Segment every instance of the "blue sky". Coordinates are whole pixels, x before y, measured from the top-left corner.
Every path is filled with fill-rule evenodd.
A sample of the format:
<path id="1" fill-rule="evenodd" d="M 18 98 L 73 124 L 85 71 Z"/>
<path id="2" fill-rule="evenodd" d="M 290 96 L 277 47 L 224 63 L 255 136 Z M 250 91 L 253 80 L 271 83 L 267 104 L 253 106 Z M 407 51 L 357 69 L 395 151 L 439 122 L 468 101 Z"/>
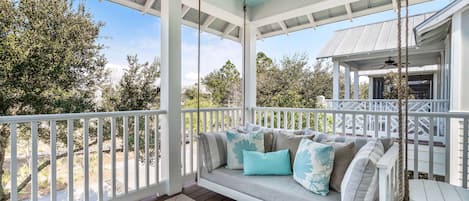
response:
<path id="1" fill-rule="evenodd" d="M 149 15 L 144 15 L 139 11 L 134 10 L 106 1 L 88 0 L 85 4 L 96 20 L 106 23 L 101 32 L 99 42 L 105 45 L 104 53 L 108 60 L 108 66 L 112 71 L 112 80 L 117 83 L 127 65 L 126 56 L 137 54 L 142 62 L 150 62 L 160 55 L 160 18 Z M 345 21 L 318 27 L 314 29 L 309 29 L 265 39 L 257 42 L 257 51 L 263 51 L 270 57 L 277 61 L 283 57 L 297 53 L 306 53 L 310 58 L 311 64 L 315 61 L 316 55 L 332 36 L 335 30 L 392 19 L 396 17 L 396 12 L 388 11 L 355 19 L 351 22 Z M 201 43 L 201 72 L 202 76 L 220 67 L 229 59 L 241 70 L 242 56 L 241 44 L 227 39 L 223 40 L 211 34 L 203 33 Z M 183 26 L 182 31 L 182 44 L 183 85 L 189 85 L 195 82 L 197 77 L 196 71 L 197 67 L 197 30 Z M 439 10 L 449 3 L 449 0 L 435 0 L 429 2 L 413 6 L 409 8 L 411 15 Z"/>

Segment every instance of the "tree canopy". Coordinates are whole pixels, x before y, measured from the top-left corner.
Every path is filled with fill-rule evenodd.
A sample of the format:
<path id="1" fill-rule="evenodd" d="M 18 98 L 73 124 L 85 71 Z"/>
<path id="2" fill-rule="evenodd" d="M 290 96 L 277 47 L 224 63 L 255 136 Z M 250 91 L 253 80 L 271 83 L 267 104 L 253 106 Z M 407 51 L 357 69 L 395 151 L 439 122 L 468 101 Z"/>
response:
<path id="1" fill-rule="evenodd" d="M 107 73 L 105 69 L 106 59 L 100 52 L 103 47 L 97 40 L 102 23 L 93 21 L 91 14 L 87 12 L 82 4 L 74 8 L 72 3 L 67 1 L 47 1 L 25 0 L 23 1 L 0 1 L 0 116 L 7 115 L 32 114 L 61 113 L 96 111 L 95 96 L 96 91 L 107 78 Z M 9 134 L 8 128 L 0 124 L 0 167 L 3 167 Z M 7 200 L 9 195 L 3 188 L 4 183 L 0 182 L 0 200 Z M 57 140 L 66 143 L 63 133 L 57 133 Z M 39 134 L 40 139 L 47 141 L 50 136 Z M 0 179 L 4 175 L 3 168 L 0 168 Z"/>

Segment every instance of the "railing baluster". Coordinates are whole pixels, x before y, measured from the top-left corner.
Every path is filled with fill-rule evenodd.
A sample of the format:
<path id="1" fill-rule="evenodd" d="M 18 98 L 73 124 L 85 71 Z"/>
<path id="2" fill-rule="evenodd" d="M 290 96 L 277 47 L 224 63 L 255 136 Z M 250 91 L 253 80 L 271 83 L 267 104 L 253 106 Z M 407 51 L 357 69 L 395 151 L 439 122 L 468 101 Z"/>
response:
<path id="1" fill-rule="evenodd" d="M 135 176 L 134 174 L 135 180 L 135 186 L 136 190 L 139 190 L 140 185 L 139 182 L 139 176 L 140 178 L 139 169 L 139 129 L 139 116 L 135 115 L 134 118 L 134 158 L 135 162 L 134 166 L 135 170 Z"/>
<path id="2" fill-rule="evenodd" d="M 186 119 L 186 114 L 184 111 L 182 114 L 182 134 L 181 138 L 182 154 L 182 175 L 185 175 L 186 173 Z M 217 119 L 218 121 L 218 118 Z"/>
<path id="3" fill-rule="evenodd" d="M 115 117 L 111 117 L 111 161 L 112 165 L 111 172 L 112 176 L 111 180 L 112 184 L 111 188 L 112 190 L 112 198 L 115 199 L 116 195 L 116 121 Z"/>
<path id="4" fill-rule="evenodd" d="M 352 114 L 352 135 L 355 136 L 356 136 L 356 114 L 354 114 L 356 113 Z"/>
<path id="5" fill-rule="evenodd" d="M 209 120 L 210 118 L 209 124 L 210 122 L 209 126 L 210 132 L 214 132 L 213 125 L 213 112 L 211 111 L 209 111 L 209 115 L 210 117 Z"/>
<path id="6" fill-rule="evenodd" d="M 295 113 L 293 110 L 291 113 L 291 129 L 295 129 Z"/>
<path id="7" fill-rule="evenodd" d="M 123 138 L 124 164 L 124 193 L 127 194 L 128 194 L 128 154 L 129 148 L 128 129 L 128 116 L 124 116 L 123 119 Z"/>
<path id="8" fill-rule="evenodd" d="M 324 134 L 325 134 L 329 133 L 327 131 L 327 114 L 325 111 L 323 114 L 323 130 Z"/>
<path id="9" fill-rule="evenodd" d="M 57 175 L 56 154 L 56 122 L 57 121 L 54 120 L 50 121 L 50 159 L 51 160 L 50 167 L 50 197 L 50 201 L 56 201 L 57 199 L 57 190 L 56 185 Z M 12 175 L 12 183 L 14 178 L 16 182 L 16 175 Z M 17 199 L 12 197 L 11 201 L 12 200 L 16 200 Z M 86 191 L 87 189 L 85 187 L 85 194 L 86 196 Z M 13 137 L 13 130 L 12 133 L 11 137 Z M 13 156 L 11 159 L 13 163 Z M 12 147 L 12 153 L 13 151 L 13 145 Z M 16 145 L 15 147 L 15 153 L 16 151 Z M 16 161 L 16 155 L 14 160 Z M 85 165 L 85 169 L 86 171 L 86 167 Z M 13 168 L 12 166 L 12 170 L 13 172 Z M 16 194 L 16 190 L 14 190 L 15 192 Z M 16 167 L 15 170 L 16 172 Z M 16 188 L 16 183 L 15 186 Z"/>
<path id="10" fill-rule="evenodd" d="M 147 115 L 145 115 L 144 120 L 144 136 L 145 140 L 144 138 L 145 160 L 145 183 L 147 188 L 150 184 L 150 179 L 149 172 L 150 174 L 150 170 L 149 166 L 150 164 L 149 142 L 150 139 L 149 136 L 149 116 Z"/>
<path id="11" fill-rule="evenodd" d="M 268 127 L 268 115 L 267 111 L 263 111 L 263 127 Z"/>
<path id="12" fill-rule="evenodd" d="M 318 115 L 318 111 L 317 111 L 315 112 L 314 113 L 314 118 L 315 126 L 314 124 L 315 128 L 315 132 L 319 132 L 319 126 Z"/>
<path id="13" fill-rule="evenodd" d="M 104 196 L 103 191 L 103 152 L 102 154 L 103 146 L 103 120 L 102 118 L 98 118 L 98 162 L 98 199 L 99 201 L 103 201 Z"/>
<path id="14" fill-rule="evenodd" d="M 279 110 L 278 109 L 276 113 L 277 121 L 277 129 L 280 129 L 281 127 L 281 111 Z"/>
<path id="15" fill-rule="evenodd" d="M 10 199 L 14 201 L 18 200 L 17 185 L 17 134 L 17 124 L 13 122 L 13 123 L 10 124 L 10 159 L 11 157 L 10 166 L 10 192 L 11 190 Z"/>
<path id="16" fill-rule="evenodd" d="M 390 136 L 391 138 L 391 118 L 393 118 L 389 115 L 387 115 L 386 121 L 387 119 L 386 127 L 386 131 L 388 139 Z M 408 122 L 407 123 L 408 125 Z"/>
<path id="17" fill-rule="evenodd" d="M 191 111 L 190 116 L 190 130 L 189 135 L 190 133 L 189 139 L 190 139 L 189 143 L 190 147 L 190 170 L 191 172 L 194 171 L 193 160 L 193 148 L 194 150 L 193 143 L 194 139 L 193 134 L 194 134 L 193 121 L 193 114 Z M 198 119 L 197 118 L 197 123 L 199 123 Z"/>
<path id="18" fill-rule="evenodd" d="M 222 118 L 221 123 L 221 130 L 224 131 L 225 129 L 225 111 L 221 111 L 221 120 Z"/>
<path id="19" fill-rule="evenodd" d="M 346 114 L 344 113 L 342 113 L 342 134 L 345 135 L 346 135 Z"/>
<path id="20" fill-rule="evenodd" d="M 415 116 L 414 121 L 415 121 L 414 146 L 414 179 L 418 179 L 418 156 L 419 134 L 419 126 L 420 128 L 419 116 Z"/>
<path id="21" fill-rule="evenodd" d="M 303 128 L 302 123 L 303 125 L 303 113 L 302 112 L 298 112 L 299 116 L 299 122 L 298 129 L 302 130 L 301 129 Z"/>
<path id="22" fill-rule="evenodd" d="M 216 123 L 215 121 L 216 132 L 219 132 L 219 111 L 215 111 L 216 115 Z"/>
<path id="23" fill-rule="evenodd" d="M 85 118 L 83 124 L 83 155 L 84 175 L 84 201 L 88 201 L 89 199 L 89 145 L 89 119 L 87 118 Z"/>
<path id="24" fill-rule="evenodd" d="M 158 184 L 159 182 L 159 139 L 159 114 L 155 114 L 154 125 L 155 123 L 155 138 L 154 143 L 155 163 L 155 184 Z"/>
<path id="25" fill-rule="evenodd" d="M 306 126 L 309 130 L 311 126 L 310 124 L 311 118 L 310 119 L 311 113 L 309 112 L 307 112 L 306 120 L 307 122 L 306 121 Z"/>
<path id="26" fill-rule="evenodd" d="M 466 118 L 464 118 L 463 123 L 464 123 L 463 130 L 463 147 L 462 168 L 462 186 L 463 188 L 467 188 L 468 176 L 468 140 L 469 136 L 468 123 L 468 119 Z"/>
<path id="27" fill-rule="evenodd" d="M 288 111 L 283 111 L 284 117 L 283 119 L 284 123 L 284 129 L 287 129 L 288 127 Z"/>
<path id="28" fill-rule="evenodd" d="M 207 112 L 203 112 L 203 132 L 206 133 L 207 131 Z"/>
<path id="29" fill-rule="evenodd" d="M 431 180 L 433 180 L 434 158 L 434 147 L 433 143 L 434 133 L 434 118 L 432 117 L 430 117 L 430 125 L 429 142 L 429 165 L 428 178 Z"/>
<path id="30" fill-rule="evenodd" d="M 378 134 L 379 130 L 379 116 L 376 114 L 375 113 L 374 120 L 375 120 L 374 125 L 374 132 L 375 138 L 378 138 L 379 132 Z"/>
<path id="31" fill-rule="evenodd" d="M 37 171 L 38 164 L 37 166 L 38 158 L 38 122 L 34 121 L 32 122 L 31 123 L 31 172 L 31 201 L 37 201 L 38 199 L 38 169 Z M 69 178 L 70 178 L 70 174 L 69 173 Z"/>
<path id="32" fill-rule="evenodd" d="M 367 133 L 368 129 L 368 115 L 366 114 L 364 115 L 363 124 L 363 134 L 365 137 L 369 135 Z"/>
<path id="33" fill-rule="evenodd" d="M 337 124 L 337 113 L 334 112 L 332 115 L 332 125 L 333 123 L 332 128 L 332 130 L 333 134 L 337 134 L 336 128 Z M 344 136 L 345 135 L 345 131 L 343 131 Z"/>
<path id="34" fill-rule="evenodd" d="M 74 190 L 73 183 L 73 174 L 74 163 L 73 165 L 74 157 L 73 159 L 74 154 L 73 150 L 74 144 L 74 139 L 73 135 L 74 127 L 74 121 L 72 120 L 68 120 L 67 122 L 68 132 L 67 144 L 68 162 L 68 198 L 69 200 L 73 200 L 73 194 Z M 36 168 L 35 168 L 36 170 L 38 169 Z"/>
<path id="35" fill-rule="evenodd" d="M 450 140 L 451 134 L 450 136 L 451 129 L 450 125 L 451 119 L 452 118 L 446 117 L 445 128 L 445 147 L 446 155 L 445 153 L 446 158 L 445 163 L 446 161 L 445 176 L 445 182 L 449 184 L 451 172 L 449 165 L 451 162 L 450 158 L 451 158 L 451 138 Z"/>
<path id="36" fill-rule="evenodd" d="M 270 128 L 274 128 L 275 124 L 274 126 L 275 119 L 274 116 L 274 112 L 275 111 L 271 110 L 271 121 Z"/>

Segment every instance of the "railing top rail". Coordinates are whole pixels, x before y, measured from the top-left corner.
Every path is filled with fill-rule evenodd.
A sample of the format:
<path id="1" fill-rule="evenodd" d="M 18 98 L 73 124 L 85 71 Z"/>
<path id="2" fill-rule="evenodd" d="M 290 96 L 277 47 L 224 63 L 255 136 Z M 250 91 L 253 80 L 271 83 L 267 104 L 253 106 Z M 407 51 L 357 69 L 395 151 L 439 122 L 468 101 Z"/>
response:
<path id="1" fill-rule="evenodd" d="M 374 116 L 372 115 L 385 116 L 389 115 L 392 116 L 397 116 L 398 114 L 395 110 L 394 112 L 376 111 L 368 111 L 346 110 L 337 110 L 329 109 L 307 108 L 289 108 L 267 107 L 255 107 L 252 109 L 263 111 L 270 111 L 274 110 L 292 112 L 306 112 L 333 113 L 357 114 L 360 115 L 369 115 Z M 408 112 L 409 116 L 435 117 L 440 117 L 461 118 L 469 118 L 469 112 L 413 112 Z"/>
<path id="2" fill-rule="evenodd" d="M 166 110 L 137 110 L 133 111 L 127 111 L 105 112 L 96 112 L 78 113 L 56 114 L 49 114 L 27 115 L 5 116 L 0 116 L 0 123 L 24 123 L 34 121 L 39 121 L 62 120 L 66 120 L 87 119 L 94 118 L 113 117 L 128 116 L 132 116 L 139 115 L 137 116 L 145 115 L 166 114 Z"/>
<path id="3" fill-rule="evenodd" d="M 337 100 L 327 99 L 324 101 L 329 102 L 397 102 L 397 99 L 343 99 Z M 409 102 L 449 102 L 449 100 L 445 99 L 410 99 Z"/>
<path id="4" fill-rule="evenodd" d="M 225 107 L 221 108 L 200 108 L 201 113 L 202 112 L 217 111 L 226 111 L 241 110 L 241 107 Z M 197 109 L 195 108 L 190 108 L 188 109 L 183 109 L 180 111 L 185 112 L 197 112 Z"/>

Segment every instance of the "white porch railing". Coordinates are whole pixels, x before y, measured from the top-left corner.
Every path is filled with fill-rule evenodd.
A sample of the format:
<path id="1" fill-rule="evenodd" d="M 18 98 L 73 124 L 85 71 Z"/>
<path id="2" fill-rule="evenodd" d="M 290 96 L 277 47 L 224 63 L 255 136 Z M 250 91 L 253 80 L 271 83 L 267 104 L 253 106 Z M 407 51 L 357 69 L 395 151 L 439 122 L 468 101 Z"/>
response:
<path id="1" fill-rule="evenodd" d="M 165 181 L 161 178 L 159 158 L 160 132 L 159 119 L 167 112 L 158 110 L 142 111 L 64 114 L 13 116 L 6 116 L 0 117 L 0 126 L 7 126 L 10 133 L 10 154 L 9 158 L 10 168 L 10 178 L 9 187 L 11 200 L 15 201 L 26 198 L 17 193 L 19 168 L 28 167 L 31 179 L 30 194 L 27 198 L 34 201 L 40 199 L 39 191 L 38 168 L 49 159 L 51 164 L 44 171 L 49 173 L 49 177 L 46 182 L 50 185 L 47 190 L 41 189 L 41 191 L 51 192 L 47 195 L 40 195 L 50 201 L 61 200 L 126 200 L 137 194 L 144 194 L 153 195 L 157 192 L 162 193 L 165 188 Z M 50 144 L 48 150 L 44 150 L 44 146 L 38 147 L 39 142 L 39 135 L 49 135 Z M 20 134 L 30 136 L 30 148 L 21 147 L 18 143 Z M 21 151 L 31 154 L 29 160 L 24 161 L 19 160 Z M 57 185 L 62 182 L 66 183 L 66 190 L 59 190 Z M 59 136 L 67 139 L 63 145 L 58 140 Z M 66 174 L 66 182 L 58 180 Z M 121 159 L 117 160 L 117 153 Z M 81 193 L 76 189 L 82 189 Z M 66 161 L 66 165 L 61 164 Z M 139 154 L 143 153 L 143 157 Z"/>
<path id="2" fill-rule="evenodd" d="M 181 119 L 182 117 L 182 141 L 185 146 L 182 147 L 183 175 L 187 176 L 191 176 L 197 172 L 197 147 L 193 144 L 197 143 L 195 139 L 197 131 L 197 109 L 183 109 Z M 200 119 L 199 123 L 201 132 L 217 132 L 232 128 L 242 124 L 242 112 L 241 108 L 201 108 L 200 111 Z"/>
<path id="3" fill-rule="evenodd" d="M 0 117 L 0 126 L 8 126 L 10 133 L 10 152 L 9 156 L 11 181 L 7 185 L 12 190 L 11 199 L 16 200 L 21 197 L 16 192 L 19 180 L 17 176 L 21 166 L 27 165 L 31 178 L 30 194 L 27 198 L 31 200 L 39 200 L 39 181 L 40 173 L 37 169 L 43 161 L 50 158 L 50 167 L 42 171 L 49 171 L 48 185 L 48 200 L 59 200 L 60 196 L 69 200 L 77 199 L 88 200 L 127 200 L 137 196 L 164 193 L 167 181 L 161 173 L 160 153 L 159 151 L 161 131 L 159 123 L 166 113 L 164 110 L 122 112 L 19 116 Z M 416 132 L 410 133 L 409 137 L 411 142 L 408 161 L 410 169 L 419 173 L 425 173 L 430 180 L 443 175 L 445 180 L 467 187 L 468 182 L 468 134 L 469 113 L 435 113 L 411 112 L 409 116 L 409 128 Z M 382 112 L 289 108 L 253 108 L 250 113 L 257 124 L 272 128 L 298 129 L 309 128 L 317 132 L 332 134 L 361 135 L 372 137 L 397 137 L 397 132 L 388 126 L 389 122 L 397 117 L 396 112 Z M 242 124 L 242 108 L 214 108 L 212 109 L 200 109 L 200 120 L 197 121 L 197 109 L 184 109 L 181 114 L 182 122 L 182 142 L 181 155 L 182 163 L 181 176 L 192 180 L 197 167 L 197 145 L 195 140 L 197 123 L 199 121 L 201 132 L 211 132 L 222 131 Z M 25 149 L 19 143 L 20 134 L 30 135 L 31 146 L 27 149 L 31 156 L 25 162 L 20 152 Z M 38 139 L 41 134 L 49 134 L 50 148 L 43 150 Z M 61 175 L 65 175 L 67 189 L 62 190 L 58 189 L 59 179 Z M 67 144 L 62 144 L 57 140 L 59 136 L 66 138 Z M 66 154 L 63 159 L 55 159 L 60 155 Z M 451 150 L 457 150 L 457 154 L 450 155 Z M 58 163 L 64 159 L 65 164 Z M 450 131 L 457 132 L 450 135 Z M 83 146 L 78 146 L 80 141 Z M 420 174 L 414 174 L 415 178 Z"/>
<path id="4" fill-rule="evenodd" d="M 452 177 L 452 182 L 467 188 L 468 180 L 468 144 L 469 130 L 468 125 L 469 113 L 458 113 L 448 112 L 444 113 L 412 112 L 409 115 L 408 127 L 411 132 L 409 132 L 409 156 L 408 161 L 410 169 L 415 172 L 414 177 L 417 178 L 420 173 L 426 173 L 429 179 L 434 179 L 435 175 L 443 176 L 447 182 Z M 398 137 L 397 129 L 389 126 L 391 121 L 397 121 L 397 112 L 391 112 L 357 111 L 343 110 L 311 109 L 303 108 L 253 108 L 252 113 L 255 123 L 264 127 L 272 128 L 293 129 L 300 129 L 309 128 L 315 132 L 319 133 L 348 135 L 355 136 L 364 136 L 377 138 L 382 137 Z M 458 151 L 458 155 L 450 155 L 452 147 Z M 454 167 L 450 167 L 451 160 L 458 161 Z M 450 128 L 455 126 L 459 128 L 457 130 Z"/>
<path id="5" fill-rule="evenodd" d="M 326 109 L 350 110 L 367 111 L 398 112 L 397 99 L 362 99 L 356 100 L 352 99 L 346 100 L 333 100 L 327 99 L 325 102 Z M 409 112 L 447 112 L 449 108 L 449 100 L 420 99 L 410 99 L 409 102 Z"/>

